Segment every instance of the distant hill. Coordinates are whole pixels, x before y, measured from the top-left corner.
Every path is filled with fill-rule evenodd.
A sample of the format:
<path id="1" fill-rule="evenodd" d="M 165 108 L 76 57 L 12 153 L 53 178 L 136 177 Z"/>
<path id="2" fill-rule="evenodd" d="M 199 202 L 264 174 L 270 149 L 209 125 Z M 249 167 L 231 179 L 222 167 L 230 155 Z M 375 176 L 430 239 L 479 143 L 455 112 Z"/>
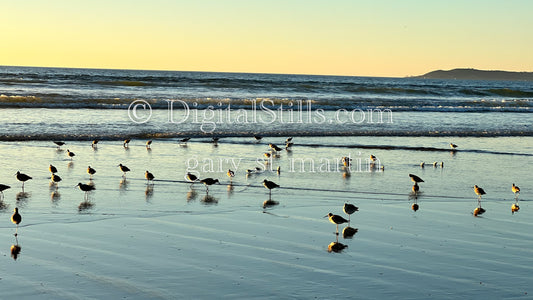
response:
<path id="1" fill-rule="evenodd" d="M 451 70 L 438 70 L 427 73 L 419 76 L 415 76 L 414 78 L 431 79 L 449 79 L 472 80 L 492 80 L 515 81 L 533 81 L 533 72 L 518 72 L 477 70 L 478 69 L 455 69 Z"/>

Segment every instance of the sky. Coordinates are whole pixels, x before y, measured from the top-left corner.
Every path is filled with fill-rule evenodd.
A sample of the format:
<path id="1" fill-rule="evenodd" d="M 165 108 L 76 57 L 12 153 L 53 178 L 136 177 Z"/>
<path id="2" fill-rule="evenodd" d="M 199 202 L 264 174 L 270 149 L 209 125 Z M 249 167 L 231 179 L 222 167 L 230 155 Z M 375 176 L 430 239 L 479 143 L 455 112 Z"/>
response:
<path id="1" fill-rule="evenodd" d="M 436 69 L 473 68 L 488 70 L 533 71 L 533 17 L 533 1 L 525 0 L 442 1 L 430 0 L 379 0 L 375 1 L 339 0 L 282 0 L 259 1 L 249 0 L 214 0 L 86 1 L 70 0 L 24 1 L 0 0 L 0 65 L 94 68 L 267 73 L 310 74 L 399 77 L 420 75 Z"/>

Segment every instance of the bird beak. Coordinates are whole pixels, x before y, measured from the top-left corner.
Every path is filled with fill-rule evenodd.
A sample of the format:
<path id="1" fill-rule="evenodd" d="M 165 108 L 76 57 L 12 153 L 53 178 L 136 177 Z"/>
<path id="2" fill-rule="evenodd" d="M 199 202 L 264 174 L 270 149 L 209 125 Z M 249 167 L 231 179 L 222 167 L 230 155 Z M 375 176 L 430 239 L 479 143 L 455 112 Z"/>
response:
<path id="1" fill-rule="evenodd" d="M 329 216 L 330 215 L 327 215 L 322 218 L 325 218 Z"/>

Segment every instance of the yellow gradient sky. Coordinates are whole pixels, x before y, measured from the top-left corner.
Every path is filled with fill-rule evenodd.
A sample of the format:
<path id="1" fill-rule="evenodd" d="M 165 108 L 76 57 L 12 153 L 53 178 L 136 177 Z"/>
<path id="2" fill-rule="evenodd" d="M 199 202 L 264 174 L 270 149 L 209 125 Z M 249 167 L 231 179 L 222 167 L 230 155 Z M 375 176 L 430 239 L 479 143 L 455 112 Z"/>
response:
<path id="1" fill-rule="evenodd" d="M 524 0 L 444 1 L 423 0 L 417 1 L 345 1 L 285 0 L 281 1 L 223 0 L 174 1 L 170 0 L 132 1 L 61 1 L 57 0 L 37 1 L 0 1 L 0 65 L 203 71 L 384 76 L 399 77 L 422 74 L 435 69 L 447 69 L 462 67 L 491 70 L 533 71 L 533 1 Z"/>

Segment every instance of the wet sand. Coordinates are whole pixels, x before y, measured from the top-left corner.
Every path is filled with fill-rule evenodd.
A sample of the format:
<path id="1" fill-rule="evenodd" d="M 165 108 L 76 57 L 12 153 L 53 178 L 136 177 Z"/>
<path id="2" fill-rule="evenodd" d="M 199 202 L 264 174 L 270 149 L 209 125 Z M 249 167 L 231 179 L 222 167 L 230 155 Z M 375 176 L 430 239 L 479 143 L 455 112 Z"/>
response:
<path id="1" fill-rule="evenodd" d="M 123 149 L 121 141 L 101 141 L 96 152 L 88 142 L 68 142 L 59 152 L 51 142 L 3 142 L 0 146 L 0 155 L 3 161 L 1 183 L 12 186 L 4 194 L 0 232 L 3 266 L 1 276 L 3 296 L 48 299 L 124 298 L 134 299 L 291 298 L 309 299 L 354 298 L 524 298 L 531 294 L 533 263 L 533 223 L 530 216 L 532 177 L 527 167 L 532 164 L 531 138 L 456 138 L 460 151 L 415 151 L 402 146 L 446 148 L 450 141 L 437 138 L 296 138 L 292 153 L 283 152 L 260 173 L 246 177 L 246 169 L 256 167 L 269 142 L 282 144 L 283 138 L 266 138 L 259 143 L 243 138 L 222 138 L 217 147 L 205 139 L 191 140 L 186 147 L 170 140 L 155 140 L 149 152 L 142 141 L 133 140 L 129 149 Z M 352 215 L 350 227 L 358 229 L 351 238 L 337 237 L 347 248 L 338 253 L 328 251 L 328 245 L 336 241 L 335 226 L 323 217 L 330 212 L 348 217 L 341 211 L 345 201 L 357 205 L 360 210 Z M 208 198 L 203 185 L 187 183 L 184 178 L 188 166 L 200 176 L 218 178 L 222 184 L 210 186 Z M 16 261 L 11 257 L 10 246 L 15 243 L 15 226 L 9 220 L 14 207 L 18 207 L 22 216 L 17 238 L 21 251 Z M 89 183 L 88 164 L 97 170 L 93 180 L 96 190 L 90 193 L 88 205 L 84 200 L 84 193 L 74 187 L 78 182 Z M 362 172 L 353 171 L 347 175 L 338 164 L 338 158 L 351 154 L 354 164 L 361 157 Z M 478 218 L 472 215 L 478 200 L 472 188 L 475 183 L 488 191 L 481 203 L 487 212 Z M 409 172 L 424 178 L 417 200 L 419 211 L 412 211 L 413 197 Z M 279 205 L 263 208 L 269 192 L 260 183 L 266 178 L 282 186 L 272 191 L 272 197 Z M 49 185 L 49 163 L 56 166 L 62 179 L 57 190 Z M 511 214 L 513 181 L 522 189 L 517 213 Z M 365 161 L 370 154 L 376 155 L 385 169 L 367 171 Z M 13 174 L 18 170 L 33 177 L 25 186 L 24 195 Z M 147 169 L 156 176 L 153 186 L 148 186 L 143 176 Z M 124 181 L 118 166 L 121 162 L 132 170 Z M 315 168 L 305 164 L 303 172 L 296 158 L 314 160 Z M 383 147 L 351 147 L 357 145 L 400 145 L 393 151 Z M 225 172 L 237 165 L 232 187 Z M 66 148 L 76 153 L 72 161 L 65 156 Z M 334 147 L 305 146 L 319 143 L 339 145 Z M 432 161 L 444 162 L 444 168 L 433 168 Z M 423 170 L 419 165 L 421 161 L 427 162 Z M 274 172 L 281 165 L 281 175 Z"/>

